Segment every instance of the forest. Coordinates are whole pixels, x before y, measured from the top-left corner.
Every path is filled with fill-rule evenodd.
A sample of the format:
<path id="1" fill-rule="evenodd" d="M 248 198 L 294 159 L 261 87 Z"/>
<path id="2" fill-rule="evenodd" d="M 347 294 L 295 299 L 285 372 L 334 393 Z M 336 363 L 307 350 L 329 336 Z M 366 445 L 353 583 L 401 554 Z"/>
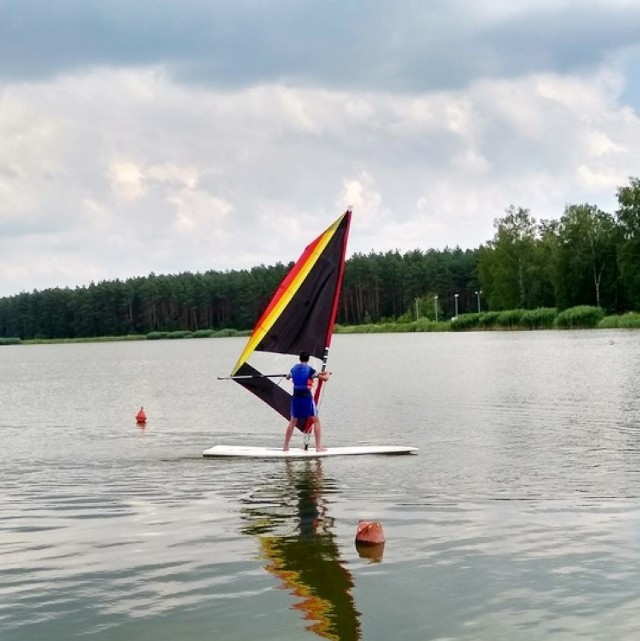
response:
<path id="1" fill-rule="evenodd" d="M 558 219 L 537 221 L 528 209 L 512 205 L 494 222 L 495 236 L 477 249 L 414 250 L 352 255 L 347 261 L 338 317 L 338 324 L 355 325 L 424 319 L 443 320 L 466 313 L 518 309 L 556 308 L 561 310 L 580 305 L 596 306 L 613 315 L 640 309 L 640 179 L 633 177 L 616 191 L 618 210 L 609 214 L 590 204 L 568 205 Z M 71 288 L 53 288 L 0 298 L 0 337 L 15 337 L 23 340 L 138 335 L 160 332 L 233 329 L 250 330 L 291 265 L 279 263 L 273 266 L 257 266 L 250 269 L 148 276 L 102 282 Z"/>

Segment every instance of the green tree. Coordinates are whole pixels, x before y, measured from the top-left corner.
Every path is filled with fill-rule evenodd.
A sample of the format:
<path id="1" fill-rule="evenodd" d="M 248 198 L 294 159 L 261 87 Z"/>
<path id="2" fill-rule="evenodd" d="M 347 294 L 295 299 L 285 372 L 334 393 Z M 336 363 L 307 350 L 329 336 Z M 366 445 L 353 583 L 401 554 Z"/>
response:
<path id="1" fill-rule="evenodd" d="M 586 305 L 605 306 L 613 311 L 616 301 L 616 286 L 618 277 L 617 260 L 617 229 L 613 216 L 602 211 L 594 205 L 567 205 L 563 216 L 554 228 L 557 242 L 553 244 L 552 259 L 550 263 L 557 307 L 563 309 L 578 305 Z"/>
<path id="2" fill-rule="evenodd" d="M 493 222 L 496 232 L 492 240 L 479 251 L 478 268 L 480 282 L 490 308 L 495 310 L 525 308 L 532 308 L 546 304 L 549 288 L 549 278 L 544 266 L 544 257 L 539 244 L 539 227 L 527 208 L 517 208 L 512 205 L 506 211 L 506 216 Z"/>
<path id="3" fill-rule="evenodd" d="M 630 306 L 635 310 L 640 310 L 640 179 L 632 177 L 628 185 L 618 188 L 617 195 L 619 207 L 616 213 L 621 230 L 622 237 L 618 260 L 620 272 L 620 279 Z"/>

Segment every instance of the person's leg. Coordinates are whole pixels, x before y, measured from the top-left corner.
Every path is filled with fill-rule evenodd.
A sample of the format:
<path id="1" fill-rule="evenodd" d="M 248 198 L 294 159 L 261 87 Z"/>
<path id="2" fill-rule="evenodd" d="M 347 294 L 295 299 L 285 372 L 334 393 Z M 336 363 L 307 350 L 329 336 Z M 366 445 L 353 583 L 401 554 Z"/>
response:
<path id="1" fill-rule="evenodd" d="M 323 448 L 321 444 L 321 439 L 322 433 L 320 420 L 318 415 L 313 417 L 313 428 L 315 440 L 316 451 L 321 452 L 326 450 L 326 448 Z"/>
<path id="2" fill-rule="evenodd" d="M 296 418 L 291 417 L 286 429 L 285 438 L 283 447 L 283 451 L 288 451 L 293 432 L 296 422 Z"/>

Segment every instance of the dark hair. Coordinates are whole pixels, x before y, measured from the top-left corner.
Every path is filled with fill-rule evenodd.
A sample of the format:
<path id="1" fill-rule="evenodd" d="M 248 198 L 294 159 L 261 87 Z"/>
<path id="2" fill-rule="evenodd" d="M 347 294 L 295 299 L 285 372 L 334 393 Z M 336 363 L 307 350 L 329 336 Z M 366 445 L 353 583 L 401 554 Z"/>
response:
<path id="1" fill-rule="evenodd" d="M 302 351 L 300 354 L 299 358 L 301 362 L 308 362 L 310 357 L 309 353 L 305 351 Z"/>

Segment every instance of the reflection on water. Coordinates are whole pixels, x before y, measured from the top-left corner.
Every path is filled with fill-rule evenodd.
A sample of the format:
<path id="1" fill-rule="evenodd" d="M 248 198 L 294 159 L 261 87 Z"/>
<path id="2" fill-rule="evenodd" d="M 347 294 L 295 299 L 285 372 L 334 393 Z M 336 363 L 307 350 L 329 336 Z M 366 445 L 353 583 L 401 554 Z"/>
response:
<path id="1" fill-rule="evenodd" d="M 356 541 L 356 548 L 360 557 L 364 559 L 368 559 L 375 562 L 381 562 L 384 552 L 384 542 L 373 544 L 366 544 Z"/>
<path id="2" fill-rule="evenodd" d="M 247 523 L 242 532 L 258 538 L 262 558 L 266 561 L 265 569 L 280 580 L 281 584 L 294 598 L 294 608 L 300 611 L 307 624 L 307 629 L 326 639 L 345 641 L 360 639 L 359 614 L 355 607 L 351 592 L 354 586 L 352 576 L 341 563 L 341 557 L 333 527 L 333 520 L 328 512 L 326 492 L 331 491 L 332 481 L 323 478 L 322 462 L 318 460 L 306 461 L 286 461 L 283 478 L 271 478 L 269 484 L 258 487 L 243 503 L 242 514 Z"/>

